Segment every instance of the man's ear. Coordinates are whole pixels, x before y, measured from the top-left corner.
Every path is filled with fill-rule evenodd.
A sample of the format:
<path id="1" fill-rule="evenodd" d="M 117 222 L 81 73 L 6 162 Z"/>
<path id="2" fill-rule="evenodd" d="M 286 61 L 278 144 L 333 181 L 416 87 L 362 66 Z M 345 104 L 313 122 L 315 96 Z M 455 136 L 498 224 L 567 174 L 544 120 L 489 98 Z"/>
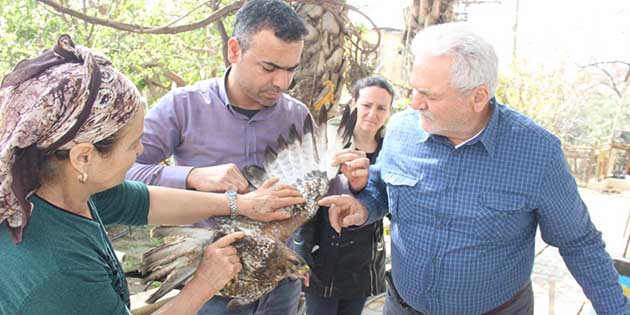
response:
<path id="1" fill-rule="evenodd" d="M 487 104 L 489 100 L 489 90 L 487 86 L 485 85 L 480 85 L 474 89 L 473 93 L 471 96 L 472 101 L 473 105 L 473 110 L 478 113 L 483 111 L 486 107 Z"/>
<path id="2" fill-rule="evenodd" d="M 94 145 L 89 143 L 81 143 L 72 147 L 69 151 L 69 160 L 72 167 L 80 173 L 85 172 L 89 165 L 94 162 L 96 151 Z"/>
<path id="3" fill-rule="evenodd" d="M 227 44 L 227 48 L 228 58 L 229 62 L 233 64 L 239 61 L 239 60 L 242 56 L 241 57 L 242 51 L 241 46 L 237 38 L 236 37 L 232 37 L 228 40 Z"/>

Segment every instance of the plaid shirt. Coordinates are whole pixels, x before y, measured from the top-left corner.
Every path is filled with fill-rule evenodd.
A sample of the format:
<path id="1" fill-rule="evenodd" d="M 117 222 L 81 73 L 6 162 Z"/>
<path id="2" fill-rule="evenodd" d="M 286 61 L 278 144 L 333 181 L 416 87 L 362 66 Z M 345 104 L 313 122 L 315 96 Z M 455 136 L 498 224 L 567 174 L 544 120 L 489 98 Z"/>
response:
<path id="1" fill-rule="evenodd" d="M 420 128 L 418 114 L 411 109 L 395 115 L 390 122 L 384 145 L 376 164 L 370 168 L 369 184 L 358 197 L 370 210 L 369 223 L 390 212 L 392 216 L 392 273 L 395 285 L 403 299 L 418 311 L 433 315 L 480 314 L 499 306 L 510 298 L 529 281 L 533 266 L 536 228 L 540 227 L 544 241 L 558 248 L 566 264 L 589 298 L 599 315 L 630 314 L 630 307 L 618 283 L 618 277 L 600 234 L 591 221 L 586 207 L 581 199 L 557 138 L 528 118 L 492 100 L 493 115 L 484 131 L 457 150 L 446 137 L 427 134 Z"/>

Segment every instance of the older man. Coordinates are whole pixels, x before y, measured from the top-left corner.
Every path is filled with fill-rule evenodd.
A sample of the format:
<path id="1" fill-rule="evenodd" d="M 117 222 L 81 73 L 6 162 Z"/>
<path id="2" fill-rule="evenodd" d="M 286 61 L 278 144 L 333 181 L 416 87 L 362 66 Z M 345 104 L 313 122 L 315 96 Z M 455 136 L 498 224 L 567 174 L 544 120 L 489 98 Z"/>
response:
<path id="1" fill-rule="evenodd" d="M 460 314 L 533 314 L 533 296 L 530 278 L 533 266 L 536 229 L 540 227 L 543 239 L 549 244 L 558 247 L 565 262 L 599 314 L 630 314 L 630 306 L 617 282 L 618 276 L 606 251 L 601 236 L 591 221 L 566 162 L 558 139 L 528 118 L 495 101 L 494 95 L 497 85 L 497 57 L 492 46 L 461 24 L 447 24 L 431 27 L 418 34 L 413 46 L 415 55 L 411 80 L 414 92 L 410 110 L 395 115 L 390 122 L 384 145 L 377 162 L 370 170 L 367 186 L 358 196 L 361 203 L 349 196 L 333 196 L 322 200 L 321 205 L 334 205 L 330 211 L 331 224 L 337 227 L 371 223 L 389 212 L 392 217 L 392 266 L 389 291 L 384 313 L 388 315 L 413 314 L 455 315 Z M 360 180 L 354 178 L 354 191 L 364 188 Z"/>
<path id="2" fill-rule="evenodd" d="M 285 94 L 292 80 L 299 63 L 304 44 L 303 37 L 307 32 L 304 23 L 291 7 L 279 0 L 253 0 L 248 2 L 237 12 L 233 36 L 228 40 L 228 56 L 231 66 L 222 77 L 198 82 L 192 86 L 177 89 L 165 95 L 147 115 L 142 140 L 145 150 L 126 177 L 151 184 L 204 191 L 225 191 L 233 206 L 232 211 L 238 213 L 235 191 L 245 192 L 249 185 L 238 169 L 250 164 L 262 165 L 266 146 L 276 147 L 279 134 L 286 139 L 291 125 L 296 124 L 298 131 L 309 114 L 305 105 Z M 217 295 L 203 307 L 199 314 L 274 314 L 283 315 L 296 313 L 301 285 L 299 281 L 286 279 L 273 291 L 249 307 L 228 311 L 226 307 L 229 299 Z M 157 164 L 173 154 L 176 166 L 163 166 Z"/>

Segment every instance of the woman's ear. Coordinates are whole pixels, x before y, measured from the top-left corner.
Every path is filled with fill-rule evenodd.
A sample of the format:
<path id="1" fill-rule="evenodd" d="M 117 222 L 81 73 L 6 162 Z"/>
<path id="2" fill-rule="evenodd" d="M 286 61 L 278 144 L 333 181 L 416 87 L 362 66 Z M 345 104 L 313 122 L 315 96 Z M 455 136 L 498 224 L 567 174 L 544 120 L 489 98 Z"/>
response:
<path id="1" fill-rule="evenodd" d="M 88 167 L 95 157 L 96 151 L 94 145 L 89 143 L 81 143 L 72 147 L 69 151 L 69 161 L 71 165 L 77 172 L 81 173 L 85 173 Z"/>

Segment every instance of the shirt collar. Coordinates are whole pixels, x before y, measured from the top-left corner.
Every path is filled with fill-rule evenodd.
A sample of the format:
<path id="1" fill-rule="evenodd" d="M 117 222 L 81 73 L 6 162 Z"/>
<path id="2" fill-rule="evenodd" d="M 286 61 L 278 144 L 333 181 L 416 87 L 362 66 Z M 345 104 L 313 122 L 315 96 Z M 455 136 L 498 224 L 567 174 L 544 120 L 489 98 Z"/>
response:
<path id="1" fill-rule="evenodd" d="M 485 128 L 477 135 L 466 142 L 464 146 L 473 144 L 480 141 L 490 156 L 494 155 L 496 141 L 496 137 L 498 126 L 499 112 L 495 97 L 488 102 L 492 110 L 492 115 L 490 120 Z M 433 136 L 420 128 L 422 134 L 418 142 L 423 143 Z M 415 111 L 416 115 L 420 114 L 416 111 Z M 436 138 L 436 142 L 441 140 Z M 440 137 L 439 135 L 434 137 Z"/>
<path id="2" fill-rule="evenodd" d="M 223 75 L 222 79 L 219 83 L 219 96 L 221 99 L 222 102 L 223 100 L 224 105 L 229 107 L 230 103 L 228 96 L 226 87 L 227 85 L 227 81 L 228 75 L 231 70 L 231 66 L 229 66 Z"/>
<path id="3" fill-rule="evenodd" d="M 489 101 L 489 105 L 492 111 L 492 115 L 490 120 L 485 128 L 482 133 L 478 136 L 476 140 L 473 140 L 469 143 L 471 144 L 478 141 L 482 143 L 484 147 L 490 156 L 494 155 L 496 144 L 496 140 L 498 131 L 499 118 L 500 112 L 495 98 L 493 98 Z"/>
<path id="4" fill-rule="evenodd" d="M 470 138 L 454 146 L 455 148 L 456 149 L 457 149 L 466 145 L 474 141 L 484 132 L 486 127 L 484 127 L 476 134 Z"/>
<path id="5" fill-rule="evenodd" d="M 419 143 L 423 143 L 427 141 L 430 137 L 431 139 L 431 134 L 427 132 L 422 129 L 420 121 L 420 116 L 419 118 L 420 113 L 418 111 L 414 111 L 415 114 L 417 119 L 417 126 L 420 130 L 421 131 L 421 135 L 419 139 Z"/>
<path id="6" fill-rule="evenodd" d="M 226 70 L 219 84 L 219 97 L 223 102 L 225 106 L 229 108 L 230 111 L 235 112 L 227 94 L 227 84 L 228 76 L 231 70 L 231 65 Z M 254 116 L 251 119 L 244 114 L 240 113 L 237 114 L 249 120 L 263 119 L 270 115 L 278 109 L 278 104 L 281 100 L 279 99 L 274 105 L 263 108 Z"/>

